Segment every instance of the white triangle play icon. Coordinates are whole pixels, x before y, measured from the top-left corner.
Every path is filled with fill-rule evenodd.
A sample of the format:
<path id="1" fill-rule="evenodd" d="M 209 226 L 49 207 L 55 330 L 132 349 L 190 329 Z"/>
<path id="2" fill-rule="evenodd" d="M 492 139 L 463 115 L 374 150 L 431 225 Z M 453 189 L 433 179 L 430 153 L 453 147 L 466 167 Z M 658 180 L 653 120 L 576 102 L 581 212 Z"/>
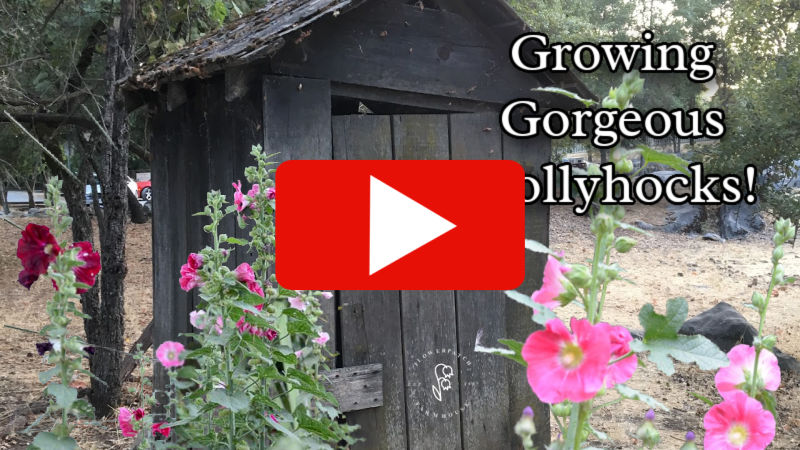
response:
<path id="1" fill-rule="evenodd" d="M 412 199 L 374 177 L 370 175 L 370 241 L 369 274 L 371 275 L 413 251 L 456 227 L 457 226 Z"/>

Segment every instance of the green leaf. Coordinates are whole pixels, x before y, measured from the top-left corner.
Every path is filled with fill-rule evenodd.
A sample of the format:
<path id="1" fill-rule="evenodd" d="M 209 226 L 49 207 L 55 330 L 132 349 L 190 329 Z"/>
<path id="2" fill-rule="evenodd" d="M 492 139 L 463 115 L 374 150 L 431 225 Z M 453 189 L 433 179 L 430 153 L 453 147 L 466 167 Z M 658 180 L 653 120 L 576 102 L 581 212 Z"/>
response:
<path id="1" fill-rule="evenodd" d="M 326 441 L 336 441 L 338 437 L 330 428 L 329 424 L 326 424 L 321 421 L 313 419 L 305 414 L 299 414 L 298 421 L 299 428 L 306 430 L 320 437 Z"/>
<path id="2" fill-rule="evenodd" d="M 631 344 L 631 349 L 637 352 L 649 352 L 648 360 L 654 362 L 659 369 L 667 375 L 672 375 L 674 371 L 674 366 L 671 358 L 686 363 L 695 363 L 703 370 L 715 370 L 729 363 L 727 356 L 712 342 L 702 335 L 686 336 L 681 335 L 673 339 L 657 339 L 645 341 L 634 340 Z"/>
<path id="3" fill-rule="evenodd" d="M 777 404 L 776 399 L 772 393 L 763 389 L 756 397 L 757 400 L 762 403 L 762 406 L 767 410 L 771 412 L 777 422 Z"/>
<path id="4" fill-rule="evenodd" d="M 643 167 L 650 163 L 664 164 L 674 169 L 679 171 L 688 176 L 690 175 L 688 168 L 689 162 L 673 154 L 662 153 L 645 145 L 640 145 L 637 147 L 641 150 L 641 154 L 644 159 Z"/>
<path id="5" fill-rule="evenodd" d="M 41 432 L 36 435 L 32 443 L 32 446 L 43 450 L 63 450 L 80 449 L 76 441 L 70 437 L 62 437 L 50 432 Z"/>
<path id="6" fill-rule="evenodd" d="M 647 341 L 657 339 L 672 339 L 678 336 L 678 332 L 688 314 L 688 306 L 686 300 L 682 298 L 669 299 L 667 303 L 666 315 L 662 315 L 655 312 L 652 304 L 647 304 L 642 307 L 639 314 L 639 321 L 644 329 L 644 340 Z"/>
<path id="7" fill-rule="evenodd" d="M 245 246 L 249 245 L 248 241 L 241 239 L 228 236 L 225 240 L 227 243 L 241 246 Z"/>
<path id="8" fill-rule="evenodd" d="M 297 297 L 298 295 L 296 291 L 282 287 L 279 287 L 278 297 Z"/>
<path id="9" fill-rule="evenodd" d="M 69 409 L 77 398 L 77 389 L 59 384 L 49 384 L 46 390 L 48 394 L 53 396 L 58 406 L 63 409 Z"/>
<path id="10" fill-rule="evenodd" d="M 557 317 L 551 309 L 541 304 L 535 302 L 528 296 L 515 290 L 508 290 L 504 292 L 506 296 L 515 301 L 529 307 L 533 310 L 532 320 L 536 323 L 543 325 L 548 321 Z"/>
<path id="11" fill-rule="evenodd" d="M 622 397 L 627 399 L 640 401 L 655 409 L 661 409 L 665 411 L 670 411 L 667 407 L 652 397 L 627 386 L 623 384 L 618 384 L 614 387 Z"/>
<path id="12" fill-rule="evenodd" d="M 54 376 L 59 373 L 60 369 L 60 365 L 55 365 L 57 366 L 53 367 L 46 371 L 38 373 L 40 383 L 45 384 Z"/>
<path id="13" fill-rule="evenodd" d="M 508 290 L 504 291 L 505 295 L 511 299 L 528 307 L 533 308 L 535 303 L 529 296 L 514 290 Z"/>
<path id="14" fill-rule="evenodd" d="M 534 240 L 526 239 L 525 244 L 526 249 L 536 253 L 541 253 L 555 256 L 559 256 L 556 253 L 543 244 L 539 242 Z"/>
<path id="15" fill-rule="evenodd" d="M 690 392 L 690 395 L 702 401 L 708 405 L 709 406 L 714 406 L 715 403 L 710 399 L 698 393 L 694 392 Z"/>
<path id="16" fill-rule="evenodd" d="M 234 413 L 246 410 L 249 406 L 249 397 L 244 393 L 240 392 L 229 395 L 227 391 L 222 389 L 215 389 L 208 394 L 208 400 L 219 405 L 231 410 Z"/>
<path id="17" fill-rule="evenodd" d="M 523 343 L 514 340 L 506 339 L 499 339 L 498 342 L 506 346 L 508 348 L 490 347 L 485 347 L 476 342 L 474 350 L 476 352 L 488 353 L 505 357 L 522 365 L 527 367 L 527 364 L 521 356 L 521 350 Z"/>
<path id="18" fill-rule="evenodd" d="M 603 440 L 608 440 L 608 438 L 607 434 L 603 432 L 596 429 L 589 424 L 590 429 L 593 435 L 594 434 L 598 439 Z"/>
<path id="19" fill-rule="evenodd" d="M 584 106 L 589 107 L 597 103 L 596 101 L 589 99 L 585 99 L 581 97 L 577 94 L 567 90 L 561 88 L 553 87 L 545 87 L 541 88 L 534 88 L 530 90 L 534 91 L 545 92 L 550 93 L 559 94 L 578 101 L 584 104 Z"/>

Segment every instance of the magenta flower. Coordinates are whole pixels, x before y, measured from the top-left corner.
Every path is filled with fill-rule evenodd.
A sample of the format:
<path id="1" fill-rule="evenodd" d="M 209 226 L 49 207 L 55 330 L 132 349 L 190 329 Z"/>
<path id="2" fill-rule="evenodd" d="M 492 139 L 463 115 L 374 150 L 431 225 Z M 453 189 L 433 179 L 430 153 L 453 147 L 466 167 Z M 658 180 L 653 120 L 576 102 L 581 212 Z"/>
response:
<path id="1" fill-rule="evenodd" d="M 238 182 L 232 184 L 235 189 L 234 196 L 234 203 L 236 207 L 237 212 L 241 213 L 250 206 L 250 199 L 241 191 L 242 185 L 240 180 L 236 181 Z"/>
<path id="2" fill-rule="evenodd" d="M 609 328 L 607 324 L 592 325 L 588 320 L 572 318 L 571 322 L 572 334 L 559 319 L 552 319 L 547 322 L 545 329 L 532 333 L 527 339 L 522 348 L 522 357 L 528 363 L 527 376 L 531 388 L 542 402 L 553 404 L 568 400 L 578 403 L 591 399 L 602 388 L 611 354 L 611 346 L 609 334 Z"/>
<path id="3" fill-rule="evenodd" d="M 124 437 L 135 437 L 137 434 L 133 427 L 132 421 L 134 420 L 132 412 L 127 408 L 123 407 L 119 409 L 118 417 L 118 421 L 119 427 Z"/>
<path id="4" fill-rule="evenodd" d="M 198 270 L 202 267 L 203 261 L 203 255 L 192 253 L 188 256 L 187 263 L 182 266 L 180 272 L 181 276 L 179 282 L 182 289 L 187 292 L 197 286 L 202 286 L 203 284 L 198 272 Z"/>
<path id="5" fill-rule="evenodd" d="M 276 191 L 275 187 L 268 187 L 265 192 L 267 199 L 271 200 L 275 199 L 276 195 Z"/>
<path id="6" fill-rule="evenodd" d="M 531 299 L 535 302 L 552 309 L 561 303 L 555 298 L 565 291 L 561 283 L 565 279 L 564 274 L 570 271 L 570 266 L 561 263 L 557 258 L 549 255 L 544 271 L 542 287 L 531 295 Z"/>
<path id="7" fill-rule="evenodd" d="M 269 341 L 273 341 L 278 335 L 277 331 L 273 329 L 270 328 L 265 331 L 264 335 Z"/>
<path id="8" fill-rule="evenodd" d="M 262 297 L 264 296 L 264 291 L 258 282 L 255 278 L 255 274 L 251 266 L 247 263 L 241 263 L 234 271 L 237 280 L 246 284 L 248 290 Z"/>
<path id="9" fill-rule="evenodd" d="M 321 294 L 323 298 L 328 300 L 333 298 L 333 293 L 326 291 L 321 292 Z"/>
<path id="10" fill-rule="evenodd" d="M 171 431 L 170 427 L 165 426 L 167 422 L 158 422 L 152 424 L 151 428 L 152 432 L 152 435 L 157 437 L 159 433 L 162 437 L 168 438 Z"/>
<path id="11" fill-rule="evenodd" d="M 329 341 L 330 337 L 328 333 L 326 332 L 320 332 L 318 337 L 311 340 L 314 342 L 320 345 L 324 345 Z"/>
<path id="12" fill-rule="evenodd" d="M 305 310 L 307 305 L 306 304 L 302 298 L 298 297 L 289 297 L 288 300 L 291 308 L 297 309 L 298 310 L 303 311 Z"/>
<path id="13" fill-rule="evenodd" d="M 100 254 L 94 251 L 90 242 L 77 242 L 69 248 L 79 248 L 78 259 L 84 262 L 84 265 L 73 268 L 77 281 L 85 284 L 91 287 L 95 284 L 97 275 L 101 269 Z M 86 293 L 86 289 L 77 289 L 78 294 Z"/>
<path id="14" fill-rule="evenodd" d="M 733 391 L 725 401 L 712 407 L 706 414 L 703 422 L 705 430 L 704 445 L 705 449 L 722 450 L 758 450 L 765 449 L 773 440 L 775 433 L 775 420 L 772 414 L 763 408 L 760 402 L 748 396 L 743 391 Z"/>
<path id="15" fill-rule="evenodd" d="M 137 409 L 133 411 L 133 415 L 136 420 L 138 421 L 143 419 L 145 415 L 145 413 L 143 409 L 141 408 L 137 408 Z"/>
<path id="16" fill-rule="evenodd" d="M 746 378 L 750 378 L 755 362 L 756 349 L 751 346 L 743 344 L 738 344 L 727 353 L 731 364 L 718 370 L 715 376 L 715 384 L 723 399 L 728 399 L 734 392 L 743 391 Z M 760 353 L 757 374 L 759 384 L 769 391 L 777 390 L 781 381 L 781 375 L 776 356 L 764 348 Z"/>
<path id="17" fill-rule="evenodd" d="M 46 226 L 29 223 L 22 232 L 22 236 L 18 242 L 17 251 L 17 256 L 21 261 L 23 268 L 18 277 L 18 282 L 28 289 L 40 276 L 46 273 L 49 266 L 62 251 L 55 238 Z"/>
<path id="18" fill-rule="evenodd" d="M 165 341 L 160 345 L 156 351 L 156 357 L 163 366 L 167 368 L 183 366 L 184 362 L 180 357 L 185 348 L 181 343 L 173 341 Z"/>
<path id="19" fill-rule="evenodd" d="M 247 193 L 247 196 L 252 200 L 254 200 L 259 193 L 260 192 L 260 188 L 258 184 L 253 184 L 251 188 Z"/>
<path id="20" fill-rule="evenodd" d="M 633 354 L 609 366 L 606 378 L 606 386 L 610 388 L 620 383 L 624 383 L 631 378 L 637 367 L 638 363 L 637 355 Z M 630 333 L 625 327 L 617 326 L 609 326 L 609 334 L 611 346 L 611 360 L 621 358 L 630 352 L 630 344 L 632 337 Z"/>

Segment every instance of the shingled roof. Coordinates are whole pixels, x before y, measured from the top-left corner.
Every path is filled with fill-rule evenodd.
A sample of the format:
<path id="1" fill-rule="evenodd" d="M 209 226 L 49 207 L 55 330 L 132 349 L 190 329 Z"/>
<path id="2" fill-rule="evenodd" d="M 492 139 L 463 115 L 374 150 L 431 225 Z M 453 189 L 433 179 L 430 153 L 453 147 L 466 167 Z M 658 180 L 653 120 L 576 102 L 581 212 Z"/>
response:
<path id="1" fill-rule="evenodd" d="M 128 80 L 128 88 L 132 90 L 157 90 L 167 83 L 194 78 L 207 78 L 226 68 L 244 65 L 254 61 L 274 56 L 285 44 L 285 36 L 311 24 L 327 14 L 335 15 L 356 7 L 367 0 L 273 0 L 262 8 L 207 35 L 179 50 L 141 68 Z M 516 36 L 531 29 L 504 0 L 436 0 L 444 9 L 461 11 L 465 16 L 481 22 L 490 30 L 494 38 L 510 44 Z M 557 86 L 576 91 L 585 97 L 591 98 L 595 97 L 572 72 L 562 73 L 540 73 L 536 75 Z"/>
<path id="2" fill-rule="evenodd" d="M 337 14 L 344 8 L 359 4 L 364 0 L 274 0 L 264 7 L 207 35 L 179 50 L 143 67 L 132 76 L 128 83 L 135 89 L 146 89 L 155 90 L 165 83 L 197 77 L 207 77 L 225 68 L 246 64 L 252 61 L 272 56 L 285 44 L 284 35 L 312 23 L 326 14 Z"/>

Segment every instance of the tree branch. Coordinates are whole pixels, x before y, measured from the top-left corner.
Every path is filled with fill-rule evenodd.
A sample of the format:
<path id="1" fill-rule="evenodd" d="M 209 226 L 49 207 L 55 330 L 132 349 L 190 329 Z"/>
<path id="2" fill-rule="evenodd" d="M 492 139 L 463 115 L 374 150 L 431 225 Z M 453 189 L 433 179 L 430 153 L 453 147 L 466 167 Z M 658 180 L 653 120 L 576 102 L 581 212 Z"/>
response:
<path id="1" fill-rule="evenodd" d="M 13 118 L 20 122 L 31 123 L 45 123 L 58 125 L 65 124 L 70 124 L 80 126 L 85 128 L 89 128 L 93 127 L 92 121 L 84 117 L 72 115 L 73 114 L 51 113 L 13 113 Z M 11 122 L 9 111 L 3 111 L 6 117 L 0 116 L 0 122 Z"/>

